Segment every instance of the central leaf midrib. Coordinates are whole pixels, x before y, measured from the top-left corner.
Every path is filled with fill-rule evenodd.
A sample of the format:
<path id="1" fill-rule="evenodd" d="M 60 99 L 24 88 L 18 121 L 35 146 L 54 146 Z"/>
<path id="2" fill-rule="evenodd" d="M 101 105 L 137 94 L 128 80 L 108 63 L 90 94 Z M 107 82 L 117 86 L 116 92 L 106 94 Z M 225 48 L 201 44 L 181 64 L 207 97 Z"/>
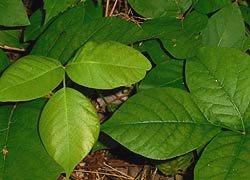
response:
<path id="1" fill-rule="evenodd" d="M 97 62 L 93 61 L 85 61 L 83 62 L 73 62 L 69 64 L 69 66 L 72 65 L 77 65 L 92 64 L 98 65 L 102 66 L 100 65 L 112 66 L 117 68 L 118 67 L 124 68 L 135 69 L 144 70 L 147 68 L 142 68 L 134 66 L 119 65 L 116 64 L 116 65 L 108 63 Z"/>
<path id="2" fill-rule="evenodd" d="M 26 81 L 24 81 L 20 83 L 15 84 L 11 86 L 9 86 L 5 88 L 3 88 L 0 92 L 3 92 L 14 87 L 22 85 L 28 83 L 37 79 L 47 74 L 47 73 L 51 73 L 51 72 L 61 68 L 61 66 L 57 66 L 59 67 L 56 67 L 48 71 L 44 72 L 43 73 L 39 75 L 34 77 L 35 78 L 29 79 Z"/>
<path id="3" fill-rule="evenodd" d="M 242 115 L 240 112 L 239 108 L 238 108 L 237 104 L 235 104 L 233 100 L 229 94 L 221 83 L 210 70 L 206 65 L 207 64 L 205 64 L 200 60 L 199 62 L 206 68 L 210 75 L 214 78 L 221 88 L 225 93 L 229 100 L 239 116 L 240 116 L 240 121 L 241 119 L 243 131 L 245 131 L 244 123 Z"/>

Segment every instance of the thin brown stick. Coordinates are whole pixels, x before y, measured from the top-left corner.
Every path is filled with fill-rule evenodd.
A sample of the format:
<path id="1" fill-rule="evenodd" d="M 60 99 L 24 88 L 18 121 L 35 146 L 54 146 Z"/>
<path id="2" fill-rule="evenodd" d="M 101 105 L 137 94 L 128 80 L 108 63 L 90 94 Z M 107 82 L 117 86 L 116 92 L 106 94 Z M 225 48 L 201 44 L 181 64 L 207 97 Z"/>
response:
<path id="1" fill-rule="evenodd" d="M 106 0 L 105 14 L 105 18 L 106 17 L 108 16 L 109 4 L 109 0 Z"/>
<path id="2" fill-rule="evenodd" d="M 118 0 L 116 0 L 109 15 L 110 16 L 112 16 L 116 7 Z"/>
<path id="3" fill-rule="evenodd" d="M 103 163 L 105 166 L 118 173 L 130 179 L 135 179 L 133 177 L 129 176 L 126 174 L 120 171 L 105 163 Z"/>
<path id="4" fill-rule="evenodd" d="M 120 178 L 134 180 L 134 178 L 121 175 L 109 173 L 103 172 L 92 171 L 84 170 L 75 170 L 75 172 L 79 172 L 88 173 L 97 174 L 111 176 Z"/>
<path id="5" fill-rule="evenodd" d="M 11 50 L 24 52 L 26 50 L 24 48 L 20 48 L 12 47 L 5 45 L 0 45 L 0 48 L 8 50 Z"/>

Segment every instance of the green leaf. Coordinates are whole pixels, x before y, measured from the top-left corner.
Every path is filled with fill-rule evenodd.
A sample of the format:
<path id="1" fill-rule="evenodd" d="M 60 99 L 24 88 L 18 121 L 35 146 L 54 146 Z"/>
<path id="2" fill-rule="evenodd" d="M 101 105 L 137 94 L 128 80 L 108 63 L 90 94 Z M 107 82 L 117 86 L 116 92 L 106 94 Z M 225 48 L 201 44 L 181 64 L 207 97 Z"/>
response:
<path id="1" fill-rule="evenodd" d="M 195 179 L 199 180 L 218 179 L 232 180 L 241 179 L 249 179 L 250 173 L 247 169 L 250 164 L 250 158 L 249 154 L 250 150 L 250 139 L 249 135 L 246 136 L 232 132 L 227 131 L 221 133 L 214 138 L 206 148 L 204 151 L 195 168 Z"/>
<path id="2" fill-rule="evenodd" d="M 143 16 L 151 18 L 155 18 L 164 16 L 173 17 L 178 17 L 179 15 L 183 15 L 187 9 L 191 6 L 192 2 L 192 0 L 168 0 L 166 3 L 166 0 L 160 0 L 156 1 L 148 0 L 128 0 L 129 4 L 134 8 L 136 12 Z"/>
<path id="3" fill-rule="evenodd" d="M 151 37 L 151 36 L 144 32 L 143 30 L 133 23 L 122 20 L 118 18 L 100 18 L 89 21 L 89 17 L 85 17 L 84 13 L 86 8 L 81 4 L 76 7 L 71 9 L 70 9 L 61 16 L 54 21 L 38 40 L 31 52 L 33 54 L 51 57 L 60 60 L 64 64 L 71 58 L 79 48 L 90 40 L 101 42 L 112 40 L 127 44 Z M 85 23 L 85 18 L 87 19 Z"/>
<path id="4" fill-rule="evenodd" d="M 198 11 L 202 13 L 207 14 L 215 11 L 227 5 L 231 4 L 231 0 L 198 0 L 198 2 L 196 3 L 194 8 Z"/>
<path id="5" fill-rule="evenodd" d="M 245 37 L 245 28 L 243 19 L 239 8 L 236 2 L 232 4 L 227 6 L 222 9 L 214 15 L 209 19 L 207 27 L 202 31 L 202 37 L 203 43 L 205 46 L 214 47 L 218 46 L 225 47 L 233 47 L 241 49 L 243 48 Z"/>
<path id="6" fill-rule="evenodd" d="M 43 32 L 46 27 L 47 26 L 42 26 L 43 17 L 42 12 L 41 10 L 37 10 L 37 11 L 33 13 L 31 17 L 30 16 L 31 25 L 26 27 L 24 33 L 24 41 L 26 42 L 28 41 L 37 39 L 38 36 Z"/>
<path id="7" fill-rule="evenodd" d="M 0 9 L 1 15 L 0 22 L 0 26 L 25 26 L 30 24 L 27 16 L 26 11 L 22 3 L 22 1 L 18 0 L 1 0 L 0 3 Z"/>
<path id="8" fill-rule="evenodd" d="M 7 68 L 10 64 L 10 62 L 8 58 L 4 52 L 4 51 L 0 49 L 0 73 Z"/>
<path id="9" fill-rule="evenodd" d="M 189 152 L 189 153 L 170 159 L 163 161 L 158 161 L 154 162 L 153 160 L 153 163 L 161 172 L 167 176 L 175 176 L 178 174 L 185 174 L 187 169 L 193 162 L 194 156 L 193 152 Z"/>
<path id="10" fill-rule="evenodd" d="M 171 61 L 171 58 L 169 57 L 159 41 L 160 40 L 152 39 L 150 40 L 144 41 L 140 46 L 140 44 L 136 47 L 135 45 L 134 47 L 142 52 L 146 52 L 151 58 L 152 60 L 155 64 L 159 64 L 163 63 L 167 61 Z"/>
<path id="11" fill-rule="evenodd" d="M 32 102 L 24 103 L 20 104 L 16 106 L 0 106 L 0 117 L 1 121 L 0 126 L 0 137 L 1 150 L 6 151 L 5 155 L 1 153 L 0 168 L 0 179 L 17 180 L 21 180 L 32 177 L 32 179 L 57 179 L 60 174 L 62 170 L 58 164 L 48 155 L 43 146 L 40 139 L 37 129 L 38 122 L 40 113 L 44 105 L 45 101 L 40 99 Z"/>
<path id="12" fill-rule="evenodd" d="M 250 95 L 249 91 L 250 83 L 250 77 L 249 73 L 250 69 L 250 57 L 239 50 L 230 48 L 201 48 L 196 57 L 188 60 L 186 66 L 186 80 L 191 93 L 196 97 L 200 107 L 208 119 L 215 124 L 233 129 L 240 130 L 245 132 L 246 128 L 250 129 L 250 124 L 245 121 L 250 121 L 245 118 L 250 102 Z"/>
<path id="13" fill-rule="evenodd" d="M 41 138 L 47 151 L 56 161 L 59 164 L 64 168 L 68 177 L 73 170 L 75 166 L 79 163 L 82 158 L 88 154 L 92 147 L 95 143 L 98 137 L 99 131 L 99 120 L 97 116 L 96 112 L 90 101 L 84 96 L 79 92 L 73 89 L 69 88 L 64 88 L 55 93 L 46 105 L 42 113 L 39 127 Z"/>
<path id="14" fill-rule="evenodd" d="M 78 52 L 71 62 L 67 65 L 66 70 L 67 73 L 72 80 L 77 83 L 84 86 L 99 89 L 111 89 L 116 87 L 129 85 L 137 82 L 143 78 L 146 74 L 146 71 L 150 69 L 151 65 L 149 61 L 139 52 L 132 48 L 117 42 L 109 41 L 100 44 L 93 42 L 89 42 L 84 46 Z"/>
<path id="15" fill-rule="evenodd" d="M 250 8 L 248 6 L 244 6 L 243 5 L 239 6 L 244 20 L 249 26 L 250 24 Z"/>
<path id="16" fill-rule="evenodd" d="M 79 0 L 63 0 L 65 1 L 57 0 L 44 0 L 44 8 L 46 13 L 45 20 L 45 24 L 48 23 L 49 20 L 56 16 L 60 13 L 66 10 L 71 7 L 76 5 L 76 4 L 81 1 Z M 79 14 L 80 17 L 83 14 Z"/>
<path id="17" fill-rule="evenodd" d="M 142 81 L 139 87 L 141 89 L 145 89 L 161 87 L 176 87 L 180 88 L 185 89 L 185 88 L 183 80 L 183 66 L 184 62 L 180 60 L 178 61 L 171 60 L 173 61 L 168 61 L 164 63 L 158 64 L 154 67 L 152 71 L 150 71 L 147 75 Z"/>
<path id="18" fill-rule="evenodd" d="M 18 30 L 0 30 L 0 46 L 6 46 L 14 48 L 25 48 L 26 45 L 25 44 L 21 44 L 20 39 L 20 31 Z"/>
<path id="19" fill-rule="evenodd" d="M 8 68 L 2 75 L 0 79 L 0 101 L 4 102 L 9 101 L 22 101 L 34 99 L 44 96 L 51 92 L 63 80 L 64 76 L 64 70 L 60 63 L 50 58 L 37 56 L 33 56 L 29 55 L 31 56 L 26 56 L 20 59 Z"/>
<path id="20" fill-rule="evenodd" d="M 206 26 L 207 20 L 206 16 L 194 11 L 183 21 L 179 20 L 175 18 L 159 18 L 151 20 L 146 21 L 143 25 L 145 31 L 160 38 L 164 46 L 170 54 L 176 58 L 180 59 L 184 59 L 188 57 L 192 57 L 196 52 L 198 48 L 202 46 L 202 40 L 200 35 L 200 31 Z"/>
<path id="21" fill-rule="evenodd" d="M 118 111 L 116 111 L 112 117 L 102 125 L 102 130 L 125 147 L 134 152 L 149 158 L 156 159 L 168 159 L 191 151 L 205 144 L 215 135 L 221 130 L 215 126 L 211 125 L 194 102 L 189 94 L 183 90 L 171 88 L 160 88 L 158 89 L 152 89 L 141 91 L 132 97 L 122 105 Z"/>

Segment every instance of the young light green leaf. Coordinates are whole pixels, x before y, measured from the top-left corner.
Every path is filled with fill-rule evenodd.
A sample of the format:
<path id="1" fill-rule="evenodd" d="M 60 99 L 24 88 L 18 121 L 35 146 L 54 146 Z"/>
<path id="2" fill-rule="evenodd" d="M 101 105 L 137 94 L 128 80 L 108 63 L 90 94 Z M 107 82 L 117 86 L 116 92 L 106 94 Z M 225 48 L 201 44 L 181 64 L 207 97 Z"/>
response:
<path id="1" fill-rule="evenodd" d="M 82 3 L 75 7 L 70 9 L 55 20 L 42 35 L 38 40 L 31 52 L 32 54 L 46 56 L 60 60 L 64 64 L 72 57 L 79 48 L 90 40 L 101 42 L 112 40 L 127 44 L 139 41 L 140 40 L 148 38 L 153 36 L 145 32 L 139 27 L 135 24 L 131 22 L 126 21 L 119 18 L 100 18 L 94 19 L 90 21 L 90 17 L 85 17 L 85 7 Z"/>
<path id="2" fill-rule="evenodd" d="M 166 0 L 159 0 L 155 1 L 149 0 L 128 0 L 129 3 L 133 8 L 138 13 L 143 16 L 150 18 L 155 18 L 165 16 L 177 18 L 179 15 L 183 15 L 187 9 L 191 6 L 192 2 L 192 0 L 168 0 L 166 3 Z"/>
<path id="3" fill-rule="evenodd" d="M 99 131 L 99 120 L 97 116 L 96 112 L 90 101 L 84 96 L 79 92 L 73 89 L 69 88 L 63 88 L 56 93 L 55 93 L 46 105 L 42 113 L 40 122 L 39 127 L 41 138 L 46 149 L 50 155 L 54 158 L 56 162 L 64 168 L 68 177 L 73 170 L 76 165 L 80 162 L 83 157 L 87 155 L 96 141 L 98 137 Z"/>
<path id="4" fill-rule="evenodd" d="M 41 111 L 45 103 L 46 99 L 41 99 L 34 101 L 20 104 L 16 106 L 0 106 L 0 117 L 1 121 L 0 126 L 0 139 L 1 149 L 3 153 L 1 153 L 0 168 L 0 179 L 11 180 L 21 180 L 32 177 L 32 179 L 57 179 L 61 172 L 62 172 L 62 168 L 50 157 L 44 148 L 42 144 L 38 133 L 37 126 L 40 114 Z"/>
<path id="5" fill-rule="evenodd" d="M 66 66 L 66 71 L 70 78 L 75 82 L 81 85 L 92 88 L 103 89 L 111 89 L 116 87 L 129 85 L 137 82 L 143 78 L 146 74 L 146 71 L 150 69 L 151 65 L 149 61 L 139 52 L 132 48 L 117 42 L 112 41 L 108 41 L 100 44 L 93 42 L 89 42 L 84 46 L 78 52 L 71 62 Z"/>
<path id="6" fill-rule="evenodd" d="M 183 90 L 171 88 L 160 88 L 158 89 L 151 89 L 142 91 L 133 96 L 120 107 L 119 111 L 116 111 L 110 119 L 102 125 L 102 131 L 103 131 L 128 149 L 134 152 L 149 158 L 158 159 L 168 159 L 191 151 L 205 144 L 215 135 L 220 131 L 220 128 L 211 125 L 194 102 L 189 94 Z"/>
<path id="7" fill-rule="evenodd" d="M 247 169 L 250 165 L 250 139 L 249 135 L 246 136 L 232 132 L 226 131 L 228 132 L 222 132 L 213 139 L 208 145 L 205 149 L 195 168 L 195 180 L 226 179 L 224 180 L 249 179 L 250 173 Z"/>
<path id="8" fill-rule="evenodd" d="M 0 49 L 0 73 L 8 66 L 10 65 L 10 62 L 8 58 L 4 52 L 2 52 L 4 51 Z"/>
<path id="9" fill-rule="evenodd" d="M 176 61 L 172 60 L 173 61 L 167 61 L 160 64 L 157 64 L 142 81 L 139 87 L 141 90 L 144 89 L 154 88 L 161 87 L 176 87 L 180 88 L 185 89 L 184 83 L 183 80 L 183 68 L 184 62 L 180 60 Z"/>
<path id="10" fill-rule="evenodd" d="M 24 26 L 29 25 L 29 21 L 27 16 L 26 11 L 22 3 L 22 1 L 18 0 L 1 0 L 0 3 L 0 9 L 1 15 L 0 22 L 0 26 Z"/>
<path id="11" fill-rule="evenodd" d="M 203 113 L 214 123 L 221 126 L 225 126 L 229 128 L 244 131 L 246 131 L 246 128 L 250 128 L 250 124 L 245 122 L 250 120 L 244 118 L 250 103 L 250 95 L 249 91 L 250 85 L 250 57 L 240 51 L 240 50 L 228 48 L 202 48 L 194 58 L 188 60 L 186 66 L 186 80 L 191 93 L 197 98 Z"/>
<path id="12" fill-rule="evenodd" d="M 245 30 L 244 21 L 237 3 L 233 3 L 225 7 L 215 14 L 209 19 L 207 27 L 202 31 L 202 38 L 204 46 L 214 47 L 218 46 L 225 47 L 233 47 L 237 48 L 242 49 L 244 45 L 245 35 Z"/>
<path id="13" fill-rule="evenodd" d="M 63 80 L 64 76 L 64 70 L 60 63 L 53 59 L 45 57 L 38 56 L 34 56 L 30 55 L 31 56 L 26 56 L 20 59 L 12 65 L 7 69 L 5 70 L 0 79 L 0 101 L 4 102 L 9 101 L 24 101 L 38 98 L 46 95 L 52 91 Z"/>
<path id="14" fill-rule="evenodd" d="M 76 5 L 76 4 L 81 1 L 79 0 L 63 0 L 65 1 L 57 0 L 44 0 L 44 8 L 46 13 L 45 20 L 45 24 L 52 18 L 56 16 L 60 13 L 66 10 L 71 7 Z M 83 14 L 79 14 L 80 17 Z"/>
<path id="15" fill-rule="evenodd" d="M 202 13 L 207 14 L 215 11 L 225 6 L 230 4 L 231 2 L 231 0 L 199 0 L 197 1 L 199 2 L 195 3 L 195 7 L 194 8 L 198 11 Z"/>

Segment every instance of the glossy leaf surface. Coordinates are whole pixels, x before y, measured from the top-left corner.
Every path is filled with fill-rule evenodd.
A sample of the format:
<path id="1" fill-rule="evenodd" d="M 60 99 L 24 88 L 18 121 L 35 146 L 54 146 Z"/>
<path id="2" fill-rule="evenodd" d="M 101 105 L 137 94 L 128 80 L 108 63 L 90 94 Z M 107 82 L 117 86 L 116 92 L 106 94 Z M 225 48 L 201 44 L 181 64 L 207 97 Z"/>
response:
<path id="1" fill-rule="evenodd" d="M 239 50 L 228 48 L 202 48 L 197 55 L 197 56 L 187 61 L 186 71 L 187 83 L 192 94 L 198 98 L 198 102 L 203 112 L 213 123 L 233 129 L 244 131 L 250 128 L 249 118 L 248 115 L 250 100 L 250 95 L 249 91 L 250 85 L 250 57 Z"/>
<path id="2" fill-rule="evenodd" d="M 218 46 L 225 47 L 233 47 L 237 48 L 242 49 L 246 37 L 245 36 L 245 30 L 244 21 L 241 14 L 240 10 L 237 4 L 235 3 L 225 7 L 218 12 L 209 19 L 207 27 L 202 31 L 202 36 L 203 44 L 206 46 L 214 47 Z"/>
<path id="3" fill-rule="evenodd" d="M 137 82 L 143 78 L 146 74 L 146 71 L 150 69 L 151 65 L 149 61 L 139 52 L 132 48 L 117 42 L 112 41 L 108 41 L 100 44 L 93 42 L 89 42 L 84 46 L 78 52 L 71 62 L 66 66 L 66 71 L 70 78 L 75 82 L 81 85 L 92 88 L 103 89 L 111 89 L 116 87 L 129 85 Z"/>
<path id="4" fill-rule="evenodd" d="M 63 167 L 66 172 L 67 178 L 73 170 L 76 165 L 80 162 L 83 157 L 87 155 L 96 141 L 98 137 L 99 131 L 99 120 L 96 114 L 96 112 L 93 106 L 89 100 L 79 92 L 73 89 L 69 88 L 63 88 L 56 93 L 55 93 L 46 105 L 42 113 L 40 122 L 39 127 L 41 138 L 46 149 L 50 155 L 50 156 L 54 158 L 57 163 Z"/>
<path id="5" fill-rule="evenodd" d="M 210 124 L 197 106 L 193 101 L 191 96 L 183 90 L 171 88 L 161 88 L 157 89 L 151 89 L 140 92 L 132 97 L 121 106 L 117 112 L 106 122 L 102 126 L 102 130 L 114 139 L 127 148 L 134 152 L 149 158 L 158 159 L 165 159 L 174 157 L 179 155 L 184 154 L 205 144 L 215 135 L 220 131 L 220 129 Z"/>
<path id="6" fill-rule="evenodd" d="M 71 7 L 76 5 L 80 0 L 63 0 L 65 1 L 57 0 L 44 0 L 44 8 L 46 13 L 45 20 L 45 24 L 52 18 L 56 16 L 60 13 L 66 10 Z M 78 15 L 81 16 L 81 14 Z"/>
<path id="7" fill-rule="evenodd" d="M 38 122 L 40 113 L 45 103 L 45 99 L 41 100 L 42 99 L 34 101 L 20 104 L 16 106 L 0 106 L 0 117 L 1 121 L 0 126 L 0 139 L 1 149 L 4 150 L 5 154 L 1 153 L 0 168 L 0 179 L 11 180 L 23 180 L 25 176 L 28 180 L 32 174 L 32 179 L 57 179 L 62 171 L 61 167 L 48 155 L 41 142 L 38 132 Z"/>
<path id="8" fill-rule="evenodd" d="M 223 132 L 213 139 L 211 143 L 205 148 L 204 152 L 199 160 L 197 165 L 195 169 L 195 180 L 205 180 L 224 179 L 228 180 L 245 179 L 249 179 L 250 173 L 247 169 L 250 164 L 250 154 L 249 156 L 250 148 L 250 138 L 248 134 L 246 136 L 232 132 Z"/>
<path id="9" fill-rule="evenodd" d="M 0 22 L 0 26 L 24 26 L 29 25 L 29 21 L 27 16 L 26 11 L 23 5 L 22 1 L 18 0 L 1 0 L 0 3 L 0 11 L 1 15 Z"/>
<path id="10" fill-rule="evenodd" d="M 159 0 L 155 1 L 149 0 L 128 0 L 128 1 L 132 7 L 136 10 L 136 12 L 143 16 L 150 18 L 155 18 L 164 16 L 173 17 L 177 17 L 180 15 L 184 14 L 185 11 L 191 6 L 192 2 L 192 0 Z"/>
<path id="11" fill-rule="evenodd" d="M 20 59 L 12 65 L 7 69 L 5 70 L 0 79 L 0 101 L 4 102 L 9 101 L 22 101 L 29 100 L 41 97 L 46 95 L 52 91 L 62 81 L 64 77 L 64 70 L 59 62 L 52 59 L 46 57 L 34 56 L 30 56 L 26 56 Z"/>

